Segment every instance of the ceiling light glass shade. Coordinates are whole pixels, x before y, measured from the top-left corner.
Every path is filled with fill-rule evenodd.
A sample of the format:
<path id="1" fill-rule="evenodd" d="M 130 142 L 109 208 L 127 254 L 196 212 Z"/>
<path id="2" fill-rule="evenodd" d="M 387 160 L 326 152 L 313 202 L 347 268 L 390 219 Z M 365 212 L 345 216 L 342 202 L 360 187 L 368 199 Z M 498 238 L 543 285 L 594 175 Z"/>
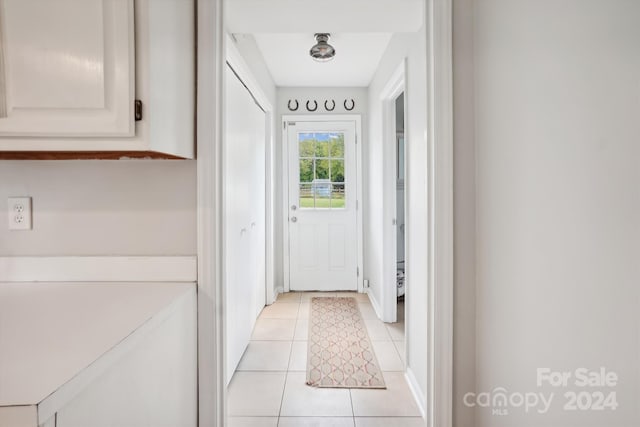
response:
<path id="1" fill-rule="evenodd" d="M 315 36 L 317 44 L 313 46 L 310 50 L 310 54 L 313 59 L 320 62 L 324 62 L 332 60 L 336 54 L 336 50 L 328 42 L 330 34 L 326 33 L 316 33 Z"/>

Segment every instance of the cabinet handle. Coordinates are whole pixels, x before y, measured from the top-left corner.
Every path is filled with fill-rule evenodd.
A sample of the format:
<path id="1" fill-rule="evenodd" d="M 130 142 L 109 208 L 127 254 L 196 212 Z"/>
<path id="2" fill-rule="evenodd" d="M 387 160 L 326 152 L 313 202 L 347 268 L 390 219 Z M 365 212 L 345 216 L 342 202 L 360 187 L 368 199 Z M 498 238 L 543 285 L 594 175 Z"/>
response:
<path id="1" fill-rule="evenodd" d="M 134 103 L 134 117 L 135 121 L 141 121 L 143 117 L 143 110 L 142 101 L 140 100 L 135 100 Z"/>

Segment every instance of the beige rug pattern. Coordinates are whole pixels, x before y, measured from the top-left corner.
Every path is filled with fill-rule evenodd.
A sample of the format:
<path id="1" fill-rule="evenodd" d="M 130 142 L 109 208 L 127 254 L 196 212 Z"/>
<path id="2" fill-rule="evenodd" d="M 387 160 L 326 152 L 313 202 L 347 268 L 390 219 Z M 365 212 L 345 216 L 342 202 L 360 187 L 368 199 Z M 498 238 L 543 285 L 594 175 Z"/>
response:
<path id="1" fill-rule="evenodd" d="M 316 387 L 345 388 L 386 388 L 383 377 L 364 323 L 355 298 L 349 297 L 313 297 L 311 303 L 308 344 L 307 369 L 307 384 Z"/>

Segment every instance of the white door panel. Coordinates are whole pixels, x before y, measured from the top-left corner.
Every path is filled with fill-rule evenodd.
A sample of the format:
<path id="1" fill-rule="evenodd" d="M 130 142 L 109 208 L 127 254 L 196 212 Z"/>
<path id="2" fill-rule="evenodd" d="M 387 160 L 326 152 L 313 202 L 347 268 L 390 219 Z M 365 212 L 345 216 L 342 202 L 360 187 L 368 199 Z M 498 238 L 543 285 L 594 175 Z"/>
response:
<path id="1" fill-rule="evenodd" d="M 313 290 L 320 291 L 343 290 L 357 290 L 357 203 L 355 122 L 349 121 L 332 122 L 298 122 L 289 124 L 287 135 L 289 158 L 288 164 L 289 194 L 289 274 L 291 290 Z"/>
<path id="2" fill-rule="evenodd" d="M 250 121 L 253 127 L 254 136 L 249 147 L 249 151 L 252 155 L 252 162 L 249 166 L 252 173 L 249 192 L 250 196 L 249 202 L 250 222 L 248 231 L 251 240 L 250 244 L 249 261 L 251 269 L 253 289 L 254 293 L 252 300 L 252 325 L 265 306 L 266 296 L 265 280 L 266 274 L 266 188 L 265 184 L 266 168 L 266 115 L 254 102 Z"/>
<path id="3" fill-rule="evenodd" d="M 4 87 L 0 94 L 1 111 L 0 120 L 0 136 L 134 136 L 133 104 L 134 100 L 134 51 L 133 0 L 0 0 L 1 55 L 0 82 Z"/>
<path id="4" fill-rule="evenodd" d="M 248 344 L 257 318 L 265 303 L 265 136 L 265 114 L 255 103 L 248 91 L 232 71 L 227 66 L 226 81 L 224 160 L 225 175 L 224 190 L 224 240 L 226 308 L 227 364 L 227 381 L 229 381 Z"/>
<path id="5" fill-rule="evenodd" d="M 345 224 L 329 224 L 328 229 L 328 240 L 331 244 L 328 250 L 329 256 L 329 262 L 328 264 L 329 270 L 339 270 L 337 271 L 345 270 L 347 267 L 346 261 L 348 257 L 346 252 L 347 242 L 345 238 L 348 234 L 348 230 L 346 229 Z"/>

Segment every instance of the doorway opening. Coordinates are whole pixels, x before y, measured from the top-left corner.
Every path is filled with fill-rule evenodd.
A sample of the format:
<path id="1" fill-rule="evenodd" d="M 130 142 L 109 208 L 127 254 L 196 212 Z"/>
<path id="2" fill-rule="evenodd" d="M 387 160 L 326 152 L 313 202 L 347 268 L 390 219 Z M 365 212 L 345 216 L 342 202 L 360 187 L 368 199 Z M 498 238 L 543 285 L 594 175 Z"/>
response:
<path id="1" fill-rule="evenodd" d="M 406 62 L 402 61 L 388 80 L 381 94 L 380 103 L 383 112 L 384 164 L 383 172 L 384 176 L 384 237 L 385 241 L 383 259 L 385 284 L 382 299 L 383 319 L 388 322 L 397 322 L 404 326 L 405 322 L 404 310 L 410 282 L 407 278 L 409 253 L 407 245 L 408 227 L 406 214 L 408 201 L 408 167 L 407 154 L 410 143 L 406 130 L 407 102 L 408 94 L 406 88 Z"/>
<path id="2" fill-rule="evenodd" d="M 241 244 L 247 236 L 250 243 L 253 229 L 243 223 L 229 229 L 225 241 L 238 240 L 236 255 L 230 249 L 224 256 L 235 257 L 236 263 L 226 263 L 226 324 L 227 348 L 235 351 L 226 360 L 228 387 L 228 424 L 244 422 L 246 417 L 264 417 L 279 424 L 307 422 L 299 418 L 335 417 L 348 424 L 364 422 L 367 417 L 401 417 L 420 423 L 425 413 L 422 395 L 415 389 L 424 388 L 411 373 L 409 361 L 412 338 L 418 348 L 424 338 L 405 335 L 405 322 L 396 323 L 397 307 L 397 160 L 396 100 L 404 90 L 404 68 L 408 57 L 423 61 L 425 52 L 418 53 L 423 22 L 405 9 L 402 25 L 389 24 L 387 13 L 369 15 L 380 32 L 372 33 L 347 25 L 330 36 L 338 55 L 330 62 L 319 63 L 310 58 L 305 44 L 308 36 L 295 27 L 295 12 L 275 8 L 263 11 L 258 23 L 255 9 L 235 9 L 235 0 L 228 11 L 228 24 L 233 31 L 226 44 L 243 55 L 249 73 L 267 95 L 271 93 L 276 112 L 275 125 L 283 129 L 277 144 L 279 164 L 274 165 L 282 184 L 277 185 L 280 211 L 270 212 L 281 218 L 281 241 L 273 250 L 282 257 L 281 279 L 276 272 L 273 289 L 266 288 L 276 301 L 257 311 L 254 302 L 255 288 L 245 277 L 252 269 L 251 250 Z M 311 309 L 313 296 L 354 299 L 367 335 L 371 341 L 370 351 L 387 387 L 364 390 L 355 387 L 317 388 L 305 385 L 305 372 L 309 371 Z M 252 148 L 235 143 L 242 134 L 255 139 L 253 119 L 256 108 L 239 84 L 235 92 L 227 90 L 225 159 L 237 152 L 237 162 L 225 164 L 227 226 L 240 220 L 247 210 L 251 219 L 263 205 L 254 201 L 256 181 L 246 182 L 256 170 L 250 161 Z M 288 23 L 267 30 L 262 19 L 289 14 Z M 237 124 L 228 118 L 243 97 L 246 101 L 236 113 Z M 227 73 L 225 88 L 233 76 Z M 319 18 L 315 25 L 329 24 Z"/>
<path id="3" fill-rule="evenodd" d="M 377 75 L 392 71 L 388 62 L 398 62 L 410 56 L 408 103 L 413 107 L 407 134 L 416 136 L 407 147 L 407 173 L 414 182 L 425 182 L 422 188 L 414 190 L 417 198 L 408 193 L 407 219 L 412 221 L 412 230 L 418 237 L 412 240 L 412 252 L 422 261 L 408 264 L 408 276 L 417 285 L 406 289 L 418 298 L 408 300 L 407 314 L 414 313 L 413 343 L 408 329 L 405 364 L 393 386 L 408 383 L 411 396 L 418 404 L 425 426 L 450 426 L 451 336 L 450 204 L 447 199 L 451 174 L 450 93 L 450 12 L 450 1 L 415 0 L 399 3 L 393 0 L 373 0 L 380 6 L 343 10 L 343 2 L 332 3 L 331 7 L 340 9 L 328 23 L 326 14 L 307 14 L 314 4 L 306 0 L 292 3 L 283 1 L 257 3 L 249 0 L 214 0 L 210 3 L 199 0 L 198 24 L 198 163 L 199 227 L 204 233 L 199 239 L 199 355 L 200 421 L 205 425 L 234 425 L 226 412 L 224 379 L 226 342 L 232 334 L 225 330 L 226 314 L 233 308 L 224 306 L 225 283 L 219 273 L 224 263 L 218 243 L 220 226 L 226 222 L 221 209 L 220 183 L 224 182 L 218 149 L 222 144 L 223 101 L 218 90 L 226 77 L 222 74 L 224 29 L 235 35 L 257 35 L 258 43 L 242 53 L 253 66 L 256 58 L 285 65 L 275 72 L 268 63 L 251 68 L 261 86 L 272 73 L 275 111 L 272 124 L 281 116 L 304 106 L 315 114 L 328 114 L 322 106 L 343 114 L 354 108 L 353 102 L 344 102 L 344 112 L 327 89 L 365 88 L 370 97 L 359 104 L 365 108 L 363 144 L 368 146 L 363 165 L 366 179 L 363 206 L 366 216 L 364 276 L 368 279 L 367 294 L 370 300 L 383 301 L 383 286 L 388 269 L 384 264 L 383 250 L 386 239 L 374 233 L 387 233 L 379 197 L 385 184 L 382 171 L 386 155 L 380 143 L 383 119 L 378 104 L 382 84 Z M 309 30 L 324 31 L 329 23 L 332 27 L 332 39 L 338 55 L 319 75 L 282 56 L 292 45 L 299 53 Z M 322 90 L 327 99 L 318 101 L 302 97 L 289 104 L 279 97 L 289 88 L 310 88 Z M 343 70 L 363 70 L 343 62 L 341 68 L 332 67 L 342 57 L 375 64 L 364 84 Z M 268 300 L 284 290 L 283 272 L 265 275 L 274 282 L 266 288 Z M 282 195 L 274 192 L 275 209 L 267 209 L 267 215 L 282 216 Z M 277 240 L 282 230 L 275 229 L 275 248 L 267 245 L 266 256 L 278 257 L 280 250 Z M 247 391 L 262 398 L 278 396 L 272 393 L 262 394 L 256 382 L 249 382 Z M 351 395 L 351 414 L 345 422 L 358 423 L 355 407 L 358 400 Z M 272 155 L 268 164 L 272 171 L 283 170 L 278 155 Z M 302 420 L 270 420 L 265 425 L 293 425 Z M 340 46 L 340 29 L 363 37 L 344 37 Z M 381 318 L 382 306 L 372 304 L 373 315 Z M 391 399 L 378 399 L 379 405 L 367 405 L 372 408 L 383 408 Z M 281 385 L 285 390 L 289 383 L 289 368 Z M 350 43 L 356 48 L 350 56 L 344 54 Z M 304 309 L 301 295 L 297 315 Z M 374 46 L 362 47 L 363 38 Z M 278 308 L 280 317 L 288 310 Z M 226 16 L 222 23 L 221 12 L 224 8 Z M 293 344 L 288 363 L 292 364 Z M 397 268 L 393 265 L 393 284 Z M 438 230 L 439 238 L 435 238 L 434 227 Z M 262 86 L 269 96 L 270 88 Z"/>
<path id="4" fill-rule="evenodd" d="M 406 228 L 405 207 L 405 185 L 406 181 L 405 166 L 406 161 L 405 156 L 405 97 L 403 91 L 395 100 L 395 147 L 396 157 L 395 161 L 396 201 L 396 213 L 395 217 L 396 233 L 396 282 L 397 298 L 396 321 L 401 324 L 405 323 L 404 309 L 405 305 L 406 285 L 406 259 L 405 232 Z"/>

